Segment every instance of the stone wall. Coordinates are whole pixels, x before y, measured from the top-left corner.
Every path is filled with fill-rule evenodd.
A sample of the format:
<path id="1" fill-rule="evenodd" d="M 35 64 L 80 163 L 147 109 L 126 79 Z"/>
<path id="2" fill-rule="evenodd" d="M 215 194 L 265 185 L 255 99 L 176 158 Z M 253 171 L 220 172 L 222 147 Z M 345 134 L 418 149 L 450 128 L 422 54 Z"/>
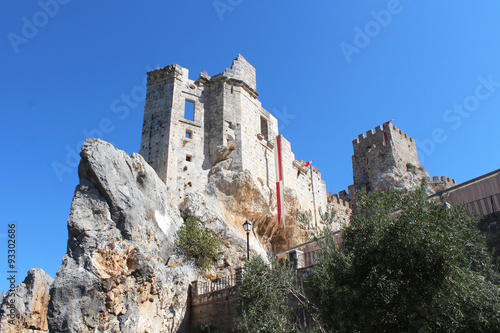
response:
<path id="1" fill-rule="evenodd" d="M 235 331 L 236 325 L 236 321 L 239 317 L 236 309 L 236 305 L 239 295 L 239 286 L 237 285 L 227 288 L 200 295 L 197 293 L 196 284 L 194 286 L 191 290 L 190 325 L 193 329 L 200 325 L 210 325 L 215 327 L 221 332 L 231 332 Z"/>
<path id="2" fill-rule="evenodd" d="M 240 55 L 233 62 L 231 68 L 211 77 L 203 73 L 194 81 L 188 78 L 189 71 L 177 65 L 171 65 L 148 73 L 148 80 L 141 147 L 140 153 L 157 172 L 161 179 L 165 182 L 174 203 L 179 203 L 187 192 L 205 192 L 210 171 L 222 161 L 228 170 L 243 171 L 248 170 L 254 180 L 267 188 L 272 195 L 271 200 L 276 200 L 275 151 L 275 139 L 278 134 L 278 120 L 261 106 L 256 89 L 256 70 Z M 326 185 L 317 169 L 311 169 L 302 167 L 303 162 L 296 161 L 289 141 L 283 139 L 282 150 L 284 182 L 291 194 L 289 200 L 296 200 L 302 210 L 313 211 L 316 205 L 316 216 L 320 209 L 325 212 L 327 204 Z M 185 119 L 185 107 L 186 101 L 194 103 L 194 120 Z M 296 208 L 295 204 L 289 204 L 291 210 Z M 315 205 L 313 201 L 313 188 L 314 192 Z M 294 212 L 288 212 L 292 217 Z"/>
<path id="3" fill-rule="evenodd" d="M 429 176 L 420 165 L 414 140 L 391 123 L 385 124 L 367 132 L 359 135 L 357 139 L 353 141 L 353 149 L 354 153 L 352 157 L 353 171 L 353 186 L 349 188 L 349 195 L 344 191 L 339 193 L 339 197 L 346 200 L 353 200 L 356 192 L 363 189 L 372 190 L 381 190 L 411 188 L 419 185 L 423 179 L 428 185 L 429 195 L 455 185 L 455 180 L 447 177 L 435 178 L 431 180 Z"/>
<path id="4" fill-rule="evenodd" d="M 352 158 L 353 168 L 353 177 L 355 189 L 360 190 L 376 183 L 381 173 L 394 168 L 403 172 L 407 172 L 407 162 L 419 168 L 418 156 L 414 140 L 394 126 L 389 123 L 375 128 L 375 132 L 372 130 L 366 132 L 366 135 L 360 134 L 357 139 L 353 141 L 353 146 L 354 154 Z"/>

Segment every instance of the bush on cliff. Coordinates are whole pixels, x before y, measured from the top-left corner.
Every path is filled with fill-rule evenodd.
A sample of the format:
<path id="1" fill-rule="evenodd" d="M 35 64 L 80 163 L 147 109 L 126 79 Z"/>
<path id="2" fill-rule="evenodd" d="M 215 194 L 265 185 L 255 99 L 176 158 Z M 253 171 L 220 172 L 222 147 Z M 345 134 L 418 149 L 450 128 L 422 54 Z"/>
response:
<path id="1" fill-rule="evenodd" d="M 214 260 L 217 260 L 218 253 L 222 244 L 222 240 L 218 236 L 214 235 L 208 230 L 195 218 L 189 217 L 184 221 L 184 225 L 177 231 L 177 236 L 174 244 L 179 248 L 181 253 L 188 257 L 193 259 L 198 266 L 204 271 L 209 269 Z"/>

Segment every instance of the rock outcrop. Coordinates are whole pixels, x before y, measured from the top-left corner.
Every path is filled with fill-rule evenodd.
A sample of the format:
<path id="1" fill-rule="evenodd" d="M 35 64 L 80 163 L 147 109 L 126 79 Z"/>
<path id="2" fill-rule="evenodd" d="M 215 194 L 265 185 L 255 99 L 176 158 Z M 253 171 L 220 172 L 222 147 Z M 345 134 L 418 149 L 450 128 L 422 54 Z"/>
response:
<path id="1" fill-rule="evenodd" d="M 196 280 L 215 279 L 232 274 L 242 265 L 246 257 L 246 240 L 242 225 L 245 220 L 251 220 L 254 224 L 250 242 L 252 253 L 264 256 L 272 244 L 279 244 L 280 238 L 299 239 L 298 228 L 288 228 L 282 232 L 271 221 L 276 218 L 275 198 L 270 190 L 254 181 L 248 171 L 229 171 L 223 161 L 211 170 L 206 191 L 202 193 L 187 193 L 180 207 L 173 205 L 166 186 L 140 155 L 134 153 L 130 156 L 99 139 L 87 139 L 82 148 L 79 169 L 80 184 L 76 187 L 69 215 L 67 253 L 54 281 L 40 270 L 31 270 L 26 281 L 16 289 L 16 296 L 8 294 L 4 300 L 2 326 L 7 317 L 6 301 L 14 300 L 16 311 L 22 315 L 7 332 L 36 330 L 58 332 L 175 332 L 188 330 L 188 295 L 191 282 Z M 176 232 L 183 225 L 183 218 L 196 217 L 207 228 L 223 239 L 223 246 L 214 267 L 203 274 L 190 260 L 180 255 L 174 245 Z M 287 189 L 284 197 L 292 213 L 298 205 L 295 193 Z M 298 233 L 291 236 L 285 233 Z"/>
<path id="2" fill-rule="evenodd" d="M 0 331 L 6 333 L 16 333 L 21 332 L 25 333 L 32 332 L 44 332 L 48 330 L 47 315 L 47 309 L 49 301 L 49 290 L 54 280 L 41 269 L 30 269 L 25 280 L 14 289 L 9 291 L 3 300 L 0 310 Z"/>
<path id="3" fill-rule="evenodd" d="M 116 149 L 110 144 L 97 139 L 89 139 L 83 144 L 79 169 L 80 184 L 76 188 L 69 215 L 67 253 L 54 281 L 49 277 L 41 278 L 43 271 L 32 270 L 26 281 L 17 288 L 16 309 L 22 315 L 11 331 L 16 333 L 19 328 L 46 330 L 53 332 L 172 332 L 188 330 L 188 291 L 192 281 L 205 278 L 215 278 L 233 273 L 235 268 L 241 266 L 246 254 L 246 242 L 242 231 L 227 223 L 216 206 L 210 204 L 202 193 L 194 193 L 187 195 L 181 208 L 183 217 L 195 216 L 209 229 L 223 239 L 224 246 L 213 269 L 202 276 L 200 270 L 188 259 L 178 254 L 174 244 L 176 232 L 184 224 L 179 208 L 172 205 L 166 186 L 139 154 L 129 156 L 124 152 Z M 264 249 L 254 240 L 251 247 L 253 252 L 264 254 Z M 13 297 L 7 294 L 4 304 Z"/>
<path id="4" fill-rule="evenodd" d="M 297 245 L 306 241 L 305 234 L 298 226 L 295 216 L 295 211 L 300 208 L 297 196 L 294 190 L 286 187 L 284 193 L 287 227 L 278 229 L 277 220 L 276 196 L 269 188 L 261 183 L 254 181 L 249 171 L 229 170 L 227 161 L 223 161 L 211 169 L 206 192 L 206 199 L 209 205 L 219 212 L 223 220 L 243 234 L 242 224 L 246 221 L 252 221 L 253 225 L 252 232 L 255 247 L 263 246 L 267 250 L 279 251 Z"/>
<path id="5" fill-rule="evenodd" d="M 188 288 L 191 281 L 197 279 L 198 271 L 192 264 L 169 265 L 169 258 L 174 255 L 174 235 L 183 223 L 179 213 L 169 205 L 169 197 L 166 187 L 153 170 L 138 153 L 131 156 L 100 140 L 88 139 L 82 147 L 79 170 L 80 182 L 75 191 L 68 223 L 68 248 L 50 293 L 51 297 L 48 318 L 50 331 L 58 332 L 169 332 L 178 330 L 186 325 Z"/>
<path id="6" fill-rule="evenodd" d="M 186 217 L 194 217 L 200 221 L 204 226 L 222 239 L 223 244 L 219 256 L 216 267 L 207 274 L 213 279 L 222 276 L 226 276 L 235 273 L 235 269 L 241 266 L 246 259 L 247 251 L 245 239 L 241 238 L 235 227 L 230 227 L 226 221 L 215 209 L 211 208 L 204 196 L 198 193 L 190 193 L 186 195 L 180 207 L 182 215 Z M 250 240 L 252 252 L 265 258 L 266 252 L 256 239 L 254 233 Z"/>

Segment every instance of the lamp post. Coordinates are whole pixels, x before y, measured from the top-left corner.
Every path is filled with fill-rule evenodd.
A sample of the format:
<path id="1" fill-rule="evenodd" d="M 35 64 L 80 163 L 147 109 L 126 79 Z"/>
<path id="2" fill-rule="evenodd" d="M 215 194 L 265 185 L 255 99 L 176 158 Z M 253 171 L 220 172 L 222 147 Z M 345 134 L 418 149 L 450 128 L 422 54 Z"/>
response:
<path id="1" fill-rule="evenodd" d="M 247 235 L 247 260 L 251 259 L 250 258 L 249 251 L 249 233 L 251 229 L 252 224 L 250 222 L 246 221 L 243 225 L 243 227 Z"/>

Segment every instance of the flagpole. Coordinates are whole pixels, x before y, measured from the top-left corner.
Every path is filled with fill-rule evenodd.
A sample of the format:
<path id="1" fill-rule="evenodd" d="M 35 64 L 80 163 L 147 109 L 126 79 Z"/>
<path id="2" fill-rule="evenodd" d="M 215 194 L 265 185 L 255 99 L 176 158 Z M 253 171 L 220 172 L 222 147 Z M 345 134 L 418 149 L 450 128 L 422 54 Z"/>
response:
<path id="1" fill-rule="evenodd" d="M 313 169 L 312 164 L 310 166 L 311 180 L 312 190 L 313 200 L 314 216 L 316 229 L 318 227 L 317 222 L 316 204 L 315 199 L 314 181 L 313 176 Z"/>

